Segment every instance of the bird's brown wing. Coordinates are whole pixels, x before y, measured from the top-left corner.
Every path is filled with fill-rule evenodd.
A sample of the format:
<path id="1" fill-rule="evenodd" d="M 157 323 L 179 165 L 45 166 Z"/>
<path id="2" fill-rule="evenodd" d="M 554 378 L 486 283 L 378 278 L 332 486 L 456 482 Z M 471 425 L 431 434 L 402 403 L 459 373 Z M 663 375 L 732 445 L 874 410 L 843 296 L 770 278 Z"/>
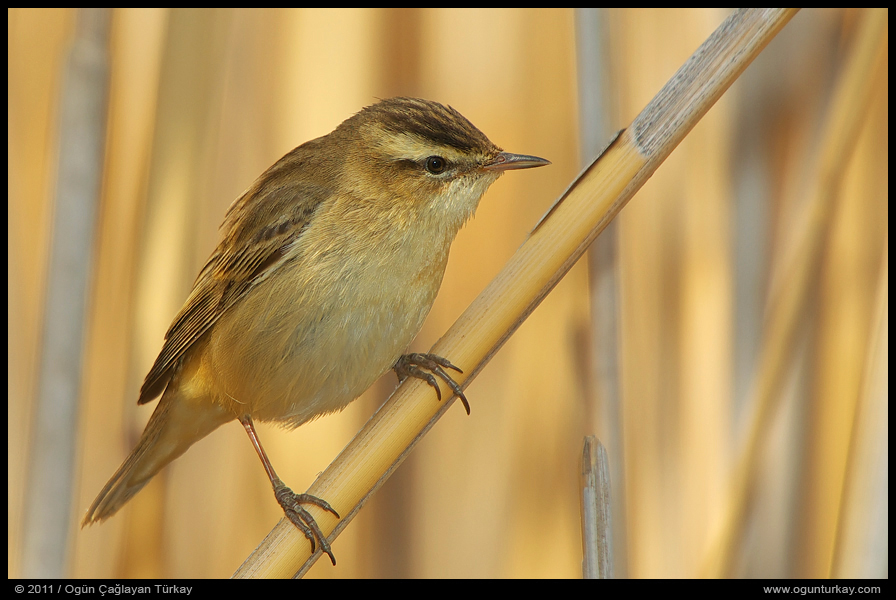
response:
<path id="1" fill-rule="evenodd" d="M 190 347 L 208 331 L 216 321 L 252 288 L 278 268 L 308 226 L 314 213 L 328 195 L 326 189 L 312 184 L 302 183 L 265 182 L 262 178 L 230 207 L 222 227 L 223 239 L 201 271 L 187 300 L 167 332 L 162 350 L 146 377 L 141 389 L 138 403 L 143 404 L 152 400 L 162 393 Z"/>

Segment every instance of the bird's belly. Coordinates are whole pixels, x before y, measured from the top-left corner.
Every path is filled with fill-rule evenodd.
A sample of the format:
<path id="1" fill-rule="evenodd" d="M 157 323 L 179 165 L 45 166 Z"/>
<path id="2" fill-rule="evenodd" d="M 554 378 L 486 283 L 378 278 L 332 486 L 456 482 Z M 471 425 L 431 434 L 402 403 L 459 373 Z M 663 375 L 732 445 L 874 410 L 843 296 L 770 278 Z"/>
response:
<path id="1" fill-rule="evenodd" d="M 340 410 L 357 397 L 394 364 L 416 335 L 430 309 L 441 279 L 439 272 L 435 281 L 420 277 L 402 278 L 400 284 L 384 274 L 380 277 L 353 277 L 333 285 L 333 278 L 326 278 L 328 285 L 283 286 L 288 282 L 295 284 L 297 277 L 280 277 L 263 282 L 248 292 L 238 308 L 223 315 L 211 334 L 208 355 L 218 390 L 217 399 L 239 414 L 248 414 L 260 421 L 277 421 L 289 426 L 296 426 L 327 413 Z"/>

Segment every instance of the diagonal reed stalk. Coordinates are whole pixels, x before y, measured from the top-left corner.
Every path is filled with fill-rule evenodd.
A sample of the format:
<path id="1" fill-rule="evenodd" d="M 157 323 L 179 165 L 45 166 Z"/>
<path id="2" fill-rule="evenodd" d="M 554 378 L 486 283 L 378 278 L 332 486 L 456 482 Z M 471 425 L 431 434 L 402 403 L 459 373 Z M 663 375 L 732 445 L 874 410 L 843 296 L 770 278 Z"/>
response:
<path id="1" fill-rule="evenodd" d="M 727 18 L 659 92 L 634 121 L 610 143 L 603 153 L 576 179 L 498 275 L 435 345 L 431 352 L 447 357 L 466 371 L 457 381 L 465 387 L 536 307 L 713 104 L 795 13 L 796 9 L 744 9 Z M 331 542 L 455 400 L 437 403 L 428 384 L 418 380 L 406 380 L 310 487 L 307 492 L 327 500 L 344 517 L 340 520 L 313 507 L 309 508 Z M 310 544 L 296 528 L 282 519 L 235 573 L 236 578 L 302 576 L 321 553 L 310 553 Z"/>

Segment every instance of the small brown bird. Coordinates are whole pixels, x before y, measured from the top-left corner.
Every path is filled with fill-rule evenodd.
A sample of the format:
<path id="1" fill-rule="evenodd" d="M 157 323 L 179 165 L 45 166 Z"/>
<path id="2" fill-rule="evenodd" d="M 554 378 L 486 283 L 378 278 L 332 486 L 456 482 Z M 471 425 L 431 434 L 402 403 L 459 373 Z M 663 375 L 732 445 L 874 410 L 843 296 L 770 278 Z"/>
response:
<path id="1" fill-rule="evenodd" d="M 547 165 L 545 159 L 503 152 L 455 109 L 421 99 L 393 98 L 367 107 L 338 126 L 333 132 L 297 147 L 268 169 L 228 210 L 222 228 L 222 239 L 198 277 L 188 298 L 166 334 L 163 348 L 141 386 L 139 405 L 162 396 L 135 449 L 103 488 L 83 519 L 82 526 L 111 517 L 161 469 L 219 426 L 234 419 L 241 421 L 262 461 L 279 502 L 291 522 L 335 561 L 330 546 L 304 504 L 313 504 L 339 516 L 327 502 L 306 494 L 296 494 L 278 479 L 256 435 L 252 419 L 275 422 L 291 429 L 325 414 L 343 409 L 390 368 L 402 379 L 412 375 L 426 380 L 440 392 L 432 373 L 443 379 L 470 409 L 460 389 L 444 369 L 460 370 L 444 358 L 426 354 L 402 354 L 423 325 L 442 281 L 451 243 L 466 220 L 472 216 L 484 192 L 504 171 Z"/>

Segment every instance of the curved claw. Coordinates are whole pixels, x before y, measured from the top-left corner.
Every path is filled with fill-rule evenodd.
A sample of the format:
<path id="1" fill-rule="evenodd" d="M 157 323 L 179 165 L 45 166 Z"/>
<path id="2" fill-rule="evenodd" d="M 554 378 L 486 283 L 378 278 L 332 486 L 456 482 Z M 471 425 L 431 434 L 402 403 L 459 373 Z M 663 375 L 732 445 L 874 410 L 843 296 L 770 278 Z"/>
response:
<path id="1" fill-rule="evenodd" d="M 319 543 L 322 551 L 328 556 L 335 567 L 336 561 L 329 542 L 313 517 L 301 504 L 312 504 L 317 506 L 339 518 L 339 514 L 325 501 L 315 496 L 307 494 L 297 494 L 281 483 L 273 489 L 276 498 L 290 522 L 300 530 L 311 543 L 312 553 L 316 551 L 317 543 Z"/>
<path id="2" fill-rule="evenodd" d="M 401 382 L 411 376 L 425 381 L 436 390 L 437 398 L 441 401 L 441 394 L 440 389 L 433 375 L 422 370 L 427 369 L 443 380 L 451 389 L 454 394 L 460 398 L 468 415 L 470 414 L 470 405 L 460 386 L 444 369 L 448 368 L 463 374 L 463 371 L 446 359 L 437 355 L 424 353 L 412 353 L 401 356 L 393 367 Z"/>

